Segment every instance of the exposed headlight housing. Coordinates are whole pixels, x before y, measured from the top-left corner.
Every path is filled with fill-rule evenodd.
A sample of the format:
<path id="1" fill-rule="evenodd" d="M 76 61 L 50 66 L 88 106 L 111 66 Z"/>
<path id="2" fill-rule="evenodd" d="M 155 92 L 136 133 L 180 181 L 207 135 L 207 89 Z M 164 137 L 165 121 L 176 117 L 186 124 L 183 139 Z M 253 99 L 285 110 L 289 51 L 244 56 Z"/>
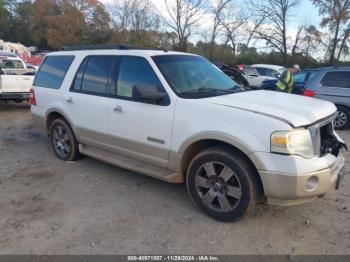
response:
<path id="1" fill-rule="evenodd" d="M 277 131 L 272 133 L 271 138 L 271 152 L 283 154 L 293 155 L 297 155 L 301 156 L 305 158 L 310 158 L 314 156 L 313 143 L 309 129 L 296 129 L 298 130 L 282 131 Z"/>

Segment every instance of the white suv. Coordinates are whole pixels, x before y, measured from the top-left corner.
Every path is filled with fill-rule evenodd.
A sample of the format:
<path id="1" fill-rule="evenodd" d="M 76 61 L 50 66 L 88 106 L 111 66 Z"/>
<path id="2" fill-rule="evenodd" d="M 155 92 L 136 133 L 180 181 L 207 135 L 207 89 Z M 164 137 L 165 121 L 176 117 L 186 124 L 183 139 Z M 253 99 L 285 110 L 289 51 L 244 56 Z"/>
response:
<path id="1" fill-rule="evenodd" d="M 157 50 L 130 49 L 124 46 L 83 46 L 67 48 L 63 51 L 48 54 L 41 66 L 35 80 L 31 99 L 33 120 L 49 134 L 54 152 L 58 158 L 68 161 L 76 160 L 80 154 L 92 157 L 169 182 L 179 183 L 186 182 L 189 193 L 194 202 L 209 216 L 222 221 L 233 221 L 241 218 L 251 210 L 260 199 L 266 199 L 269 204 L 289 205 L 306 202 L 333 189 L 343 175 L 345 143 L 334 132 L 332 123 L 337 109 L 332 103 L 306 97 L 267 91 L 246 91 L 204 58 L 195 55 Z"/>

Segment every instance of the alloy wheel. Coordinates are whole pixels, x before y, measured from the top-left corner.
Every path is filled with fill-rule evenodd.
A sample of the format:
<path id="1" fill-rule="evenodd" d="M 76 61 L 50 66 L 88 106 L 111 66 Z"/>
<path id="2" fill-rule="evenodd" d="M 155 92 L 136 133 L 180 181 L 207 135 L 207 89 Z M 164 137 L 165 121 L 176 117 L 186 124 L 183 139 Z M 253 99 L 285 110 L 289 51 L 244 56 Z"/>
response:
<path id="1" fill-rule="evenodd" d="M 195 180 L 195 184 L 197 193 L 200 197 L 203 203 L 209 208 L 215 211 L 223 212 L 227 212 L 231 211 L 235 209 L 239 203 L 242 196 L 242 189 L 241 184 L 237 176 L 233 170 L 225 164 L 217 162 L 207 162 L 198 169 Z"/>
<path id="2" fill-rule="evenodd" d="M 58 124 L 54 126 L 52 135 L 53 137 L 53 141 L 54 149 L 59 156 L 63 158 L 64 158 L 68 157 L 71 151 L 71 143 L 70 138 L 68 133 L 62 125 Z"/>
<path id="3" fill-rule="evenodd" d="M 337 114 L 337 116 L 335 120 L 334 121 L 334 125 L 336 128 L 340 128 L 344 126 L 347 123 L 348 119 L 348 118 L 345 112 L 341 111 L 338 111 Z"/>

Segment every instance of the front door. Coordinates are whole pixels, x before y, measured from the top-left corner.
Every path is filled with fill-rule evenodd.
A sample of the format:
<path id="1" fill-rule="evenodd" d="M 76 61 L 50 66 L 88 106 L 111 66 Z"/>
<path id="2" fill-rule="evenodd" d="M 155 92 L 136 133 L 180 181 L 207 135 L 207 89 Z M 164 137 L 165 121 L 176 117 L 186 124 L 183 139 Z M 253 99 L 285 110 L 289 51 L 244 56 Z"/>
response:
<path id="1" fill-rule="evenodd" d="M 112 92 L 115 97 L 109 99 L 108 108 L 108 113 L 109 133 L 111 137 L 111 142 L 115 151 L 136 159 L 153 163 L 160 166 L 164 166 L 168 160 L 171 141 L 172 128 L 175 103 L 167 96 L 158 103 L 151 103 L 143 101 L 139 101 L 133 97 L 133 90 L 136 85 L 152 86 L 156 86 L 159 91 L 165 92 L 164 88 L 149 62 L 145 58 L 133 56 L 121 56 L 118 60 L 118 65 L 115 72 L 115 80 L 112 88 Z"/>

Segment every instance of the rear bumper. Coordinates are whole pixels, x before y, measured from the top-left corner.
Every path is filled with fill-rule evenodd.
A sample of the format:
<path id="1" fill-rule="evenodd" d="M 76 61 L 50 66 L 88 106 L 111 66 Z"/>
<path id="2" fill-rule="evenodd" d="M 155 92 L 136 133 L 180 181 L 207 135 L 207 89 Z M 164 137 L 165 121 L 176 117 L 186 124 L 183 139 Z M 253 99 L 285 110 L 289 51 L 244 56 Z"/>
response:
<path id="1" fill-rule="evenodd" d="M 33 124 L 35 127 L 39 128 L 44 131 L 46 131 L 45 118 L 33 112 L 33 106 L 31 109 Z"/>
<path id="2" fill-rule="evenodd" d="M 265 196 L 266 196 L 269 204 L 284 205 L 291 205 L 303 203 L 311 201 L 315 197 L 322 195 L 335 188 L 335 186 L 339 176 L 344 172 L 345 154 L 345 150 L 341 149 L 334 162 L 329 165 L 329 167 L 316 171 L 299 174 L 291 174 L 272 171 L 266 171 L 260 170 L 259 172 L 263 183 Z"/>
<path id="3" fill-rule="evenodd" d="M 30 95 L 30 93 L 28 92 L 3 92 L 5 93 L 0 93 L 0 100 L 24 100 L 29 99 Z"/>

